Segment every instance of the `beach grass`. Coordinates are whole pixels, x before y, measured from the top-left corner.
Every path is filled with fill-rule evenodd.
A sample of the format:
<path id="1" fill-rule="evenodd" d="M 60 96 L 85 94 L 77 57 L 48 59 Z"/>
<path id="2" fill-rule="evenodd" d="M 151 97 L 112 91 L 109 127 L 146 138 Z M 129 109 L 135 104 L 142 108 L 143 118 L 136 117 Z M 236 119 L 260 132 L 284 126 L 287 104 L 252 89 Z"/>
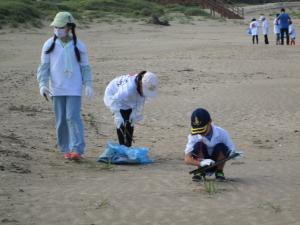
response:
<path id="1" fill-rule="evenodd" d="M 216 194 L 218 191 L 216 184 L 217 183 L 213 180 L 205 180 L 204 183 L 204 188 L 205 192 L 206 192 L 210 195 Z"/>
<path id="2" fill-rule="evenodd" d="M 0 21 L 1 27 L 5 26 L 16 27 L 30 25 L 36 27 L 40 27 L 43 25 L 43 21 L 50 21 L 58 11 L 70 11 L 76 19 L 83 23 L 88 23 L 95 20 L 99 21 L 103 20 L 107 21 L 120 20 L 121 17 L 130 18 L 138 20 L 142 20 L 153 15 L 166 17 L 172 13 L 181 13 L 183 17 L 187 17 L 186 21 L 192 16 L 198 16 L 206 18 L 213 18 L 206 11 L 195 5 L 180 5 L 176 4 L 168 5 L 162 5 L 150 0 L 69 0 L 0 0 Z M 182 21 L 182 18 L 177 19 Z"/>

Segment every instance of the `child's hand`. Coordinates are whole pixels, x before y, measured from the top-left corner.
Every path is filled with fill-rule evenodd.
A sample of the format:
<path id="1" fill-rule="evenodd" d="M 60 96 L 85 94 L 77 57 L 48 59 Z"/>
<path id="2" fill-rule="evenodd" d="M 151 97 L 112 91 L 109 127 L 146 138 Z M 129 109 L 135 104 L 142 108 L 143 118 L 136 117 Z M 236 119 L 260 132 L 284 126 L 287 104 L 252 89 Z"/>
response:
<path id="1" fill-rule="evenodd" d="M 49 91 L 48 87 L 44 86 L 41 86 L 40 89 L 40 94 L 43 98 L 45 95 L 49 95 L 50 93 L 50 89 Z"/>

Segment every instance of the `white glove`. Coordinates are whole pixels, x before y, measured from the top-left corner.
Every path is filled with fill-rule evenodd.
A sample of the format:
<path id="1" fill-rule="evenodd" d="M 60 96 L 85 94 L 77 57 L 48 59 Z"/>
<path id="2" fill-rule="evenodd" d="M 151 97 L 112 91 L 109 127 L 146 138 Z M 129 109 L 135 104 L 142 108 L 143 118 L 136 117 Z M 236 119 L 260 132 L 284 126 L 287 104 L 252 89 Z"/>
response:
<path id="1" fill-rule="evenodd" d="M 90 86 L 86 86 L 85 89 L 85 94 L 88 98 L 92 98 L 93 94 L 93 88 Z"/>
<path id="2" fill-rule="evenodd" d="M 121 126 L 122 125 L 124 124 L 124 120 L 120 112 L 121 111 L 117 111 L 115 112 L 114 113 L 114 121 L 117 128 L 119 129 Z"/>
<path id="3" fill-rule="evenodd" d="M 203 159 L 205 160 L 201 160 L 200 163 L 200 167 L 210 166 L 216 163 L 214 162 L 216 161 L 209 159 Z"/>
<path id="4" fill-rule="evenodd" d="M 40 94 L 43 98 L 45 94 L 46 95 L 49 95 L 50 93 L 50 89 L 49 91 L 48 87 L 44 86 L 41 86 L 40 89 Z"/>

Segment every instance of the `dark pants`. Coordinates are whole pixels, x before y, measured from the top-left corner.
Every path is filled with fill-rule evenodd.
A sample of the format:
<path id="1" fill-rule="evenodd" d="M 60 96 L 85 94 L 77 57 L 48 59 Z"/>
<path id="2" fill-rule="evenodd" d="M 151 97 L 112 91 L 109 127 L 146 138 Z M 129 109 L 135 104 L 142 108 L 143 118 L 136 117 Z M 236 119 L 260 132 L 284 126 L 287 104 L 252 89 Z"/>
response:
<path id="1" fill-rule="evenodd" d="M 129 147 L 132 145 L 132 141 L 134 129 L 134 127 L 132 127 L 130 122 L 129 121 L 130 115 L 132 111 L 132 109 L 124 110 L 121 109 L 120 112 L 124 120 L 124 125 L 120 125 L 122 126 L 118 129 L 117 128 L 117 132 L 119 143 L 119 144 L 124 145 L 128 147 Z"/>
<path id="2" fill-rule="evenodd" d="M 289 45 L 289 35 L 288 28 L 282 28 L 280 29 L 281 37 L 281 45 L 284 45 L 284 33 L 286 36 L 286 44 Z"/>
<path id="3" fill-rule="evenodd" d="M 264 38 L 265 44 L 269 44 L 268 37 L 267 33 L 265 36 L 264 34 Z"/>
<path id="4" fill-rule="evenodd" d="M 280 44 L 280 33 L 276 33 L 276 45 Z"/>
<path id="5" fill-rule="evenodd" d="M 256 40 L 256 44 L 258 44 L 258 35 L 254 35 L 253 34 L 252 39 L 253 44 L 255 44 L 255 40 Z"/>
<path id="6" fill-rule="evenodd" d="M 227 146 L 223 143 L 219 143 L 214 146 L 213 151 L 211 155 L 208 154 L 207 147 L 203 142 L 197 142 L 194 146 L 193 148 L 192 155 L 194 159 L 198 160 L 198 159 L 203 157 L 205 159 L 211 159 L 215 161 L 216 161 L 220 160 L 220 156 L 223 156 L 223 159 L 228 157 L 230 153 L 230 151 Z M 217 169 L 222 170 L 220 169 L 224 166 L 223 165 L 219 165 L 221 166 L 217 168 L 213 168 L 208 172 L 215 172 L 216 170 Z"/>

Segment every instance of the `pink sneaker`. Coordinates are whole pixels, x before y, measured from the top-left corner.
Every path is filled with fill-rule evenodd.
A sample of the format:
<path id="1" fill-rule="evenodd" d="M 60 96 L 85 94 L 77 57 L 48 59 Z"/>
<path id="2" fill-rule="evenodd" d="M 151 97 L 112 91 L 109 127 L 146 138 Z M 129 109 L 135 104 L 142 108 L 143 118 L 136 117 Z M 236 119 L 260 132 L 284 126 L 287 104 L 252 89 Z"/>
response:
<path id="1" fill-rule="evenodd" d="M 82 158 L 80 154 L 76 152 L 71 152 L 70 155 L 70 159 L 76 160 L 80 160 Z"/>
<path id="2" fill-rule="evenodd" d="M 64 153 L 64 159 L 71 159 L 71 153 Z"/>

